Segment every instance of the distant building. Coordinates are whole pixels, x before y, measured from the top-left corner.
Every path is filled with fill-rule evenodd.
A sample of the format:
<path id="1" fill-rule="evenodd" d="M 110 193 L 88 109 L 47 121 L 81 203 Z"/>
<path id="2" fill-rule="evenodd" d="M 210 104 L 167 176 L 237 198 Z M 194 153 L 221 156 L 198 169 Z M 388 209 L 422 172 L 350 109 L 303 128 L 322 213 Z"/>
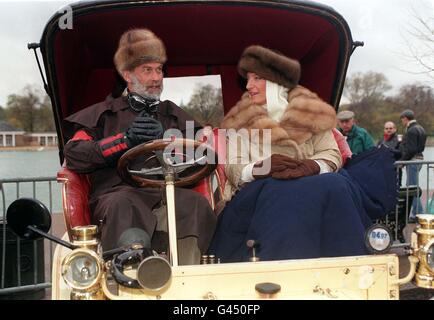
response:
<path id="1" fill-rule="evenodd" d="M 26 133 L 25 131 L 16 128 L 4 121 L 0 121 L 0 147 L 12 147 L 35 146 L 58 146 L 58 140 L 56 132 L 32 133 Z"/>
<path id="2" fill-rule="evenodd" d="M 25 135 L 29 138 L 29 144 L 33 146 L 58 146 L 57 133 L 53 132 L 45 132 L 43 133 L 30 133 Z"/>
<path id="3" fill-rule="evenodd" d="M 21 146 L 25 145 L 25 139 L 24 137 L 25 131 L 16 128 L 4 121 L 0 121 L 0 147 L 10 147 Z"/>

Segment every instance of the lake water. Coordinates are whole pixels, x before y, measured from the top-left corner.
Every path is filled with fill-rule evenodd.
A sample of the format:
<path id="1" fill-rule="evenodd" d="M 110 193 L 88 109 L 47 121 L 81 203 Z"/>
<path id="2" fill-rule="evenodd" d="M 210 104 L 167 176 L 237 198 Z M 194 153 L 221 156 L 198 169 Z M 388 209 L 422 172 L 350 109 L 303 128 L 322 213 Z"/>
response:
<path id="1" fill-rule="evenodd" d="M 56 176 L 57 172 L 61 167 L 57 149 L 51 149 L 39 151 L 0 151 L 0 179 L 54 177 Z M 62 210 L 61 201 L 60 185 L 55 181 L 51 182 L 52 198 L 50 202 L 49 190 L 50 186 L 48 182 L 37 182 L 34 187 L 32 183 L 20 183 L 19 187 L 14 183 L 3 183 L 0 198 L 0 221 L 5 211 L 3 207 L 8 207 L 11 202 L 20 197 L 27 197 L 36 198 L 44 203 L 53 212 L 59 212 Z"/>
<path id="2" fill-rule="evenodd" d="M 0 151 L 0 179 L 47 177 L 55 177 L 60 167 L 60 162 L 57 149 L 52 150 L 34 151 Z M 34 197 L 40 200 L 50 209 L 54 212 L 61 212 L 62 208 L 61 206 L 60 185 L 55 182 L 51 182 L 52 194 L 51 202 L 49 195 L 49 185 L 45 182 L 38 182 L 34 188 L 32 183 L 21 183 L 18 191 L 15 184 L 3 183 L 3 191 L 0 195 L 0 220 L 8 205 L 13 201 L 19 197 Z M 420 178 L 422 189 L 426 188 L 427 171 L 426 167 L 421 170 Z M 426 160 L 434 160 L 434 147 L 427 147 L 424 153 Z M 431 192 L 434 187 L 434 170 L 430 169 L 429 177 Z M 35 189 L 35 195 L 33 194 Z"/>

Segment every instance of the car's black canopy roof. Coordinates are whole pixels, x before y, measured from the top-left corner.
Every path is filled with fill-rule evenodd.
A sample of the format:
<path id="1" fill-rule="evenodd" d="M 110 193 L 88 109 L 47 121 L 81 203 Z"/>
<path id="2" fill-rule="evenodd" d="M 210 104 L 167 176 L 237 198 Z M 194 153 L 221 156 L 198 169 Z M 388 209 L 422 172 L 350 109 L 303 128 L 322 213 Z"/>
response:
<path id="1" fill-rule="evenodd" d="M 279 51 L 300 61 L 302 66 L 301 84 L 316 92 L 326 101 L 335 106 L 339 103 L 350 55 L 354 46 L 348 25 L 342 17 L 330 7 L 306 1 L 269 0 L 265 1 L 239 0 L 214 1 L 210 0 L 186 1 L 182 0 L 150 1 L 119 1 L 104 1 L 80 2 L 71 6 L 73 15 L 73 29 L 60 29 L 65 18 L 64 12 L 55 14 L 46 25 L 40 44 L 59 137 L 59 148 L 62 155 L 63 144 L 62 119 L 75 112 L 104 99 L 113 89 L 116 77 L 113 59 L 120 35 L 129 28 L 146 27 L 156 33 L 166 45 L 168 60 L 166 67 L 166 77 L 221 74 L 224 107 L 227 112 L 240 97 L 242 90 L 236 69 L 237 62 L 244 48 L 253 44 L 259 44 Z"/>

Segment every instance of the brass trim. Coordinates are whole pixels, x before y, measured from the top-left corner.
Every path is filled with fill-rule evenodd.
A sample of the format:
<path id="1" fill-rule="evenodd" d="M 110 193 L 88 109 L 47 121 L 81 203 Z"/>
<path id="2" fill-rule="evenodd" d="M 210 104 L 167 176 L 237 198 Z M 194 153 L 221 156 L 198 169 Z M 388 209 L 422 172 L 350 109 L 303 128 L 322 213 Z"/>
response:
<path id="1" fill-rule="evenodd" d="M 408 256 L 408 258 L 410 264 L 410 268 L 409 272 L 406 277 L 391 282 L 391 285 L 397 285 L 399 286 L 407 283 L 411 281 L 414 277 L 416 273 L 416 268 L 418 261 L 419 263 L 419 258 L 416 257 L 412 255 Z"/>
<path id="2" fill-rule="evenodd" d="M 74 241 L 86 242 L 91 241 L 95 241 L 97 236 L 97 226 L 93 225 L 89 225 L 85 226 L 77 226 L 72 228 L 72 232 L 74 239 Z"/>
<path id="3" fill-rule="evenodd" d="M 432 239 L 430 239 L 427 243 L 423 245 L 419 252 L 421 262 L 429 272 L 432 275 L 434 275 L 434 270 L 429 264 L 427 260 L 427 256 L 429 248 L 434 245 L 434 238 Z"/>
<path id="4" fill-rule="evenodd" d="M 62 183 L 62 189 L 61 193 L 62 201 L 63 215 L 64 221 L 68 235 L 69 241 L 73 241 L 72 231 L 71 226 L 70 213 L 67 204 L 67 186 L 69 182 L 69 178 L 60 177 L 62 178 L 57 178 L 58 183 Z"/>

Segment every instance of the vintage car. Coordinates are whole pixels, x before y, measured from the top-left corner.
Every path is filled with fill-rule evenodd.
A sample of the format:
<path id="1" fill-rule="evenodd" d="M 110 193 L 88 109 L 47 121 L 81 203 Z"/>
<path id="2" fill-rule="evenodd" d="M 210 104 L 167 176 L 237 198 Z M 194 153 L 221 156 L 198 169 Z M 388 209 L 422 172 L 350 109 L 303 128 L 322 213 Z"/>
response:
<path id="1" fill-rule="evenodd" d="M 116 72 L 112 60 L 120 34 L 133 27 L 147 27 L 163 38 L 169 57 L 165 71 L 165 77 L 220 75 L 225 113 L 237 102 L 243 91 L 236 68 L 242 50 L 248 45 L 258 44 L 275 49 L 300 61 L 302 68 L 301 84 L 316 92 L 325 101 L 338 108 L 351 55 L 360 42 L 353 41 L 350 29 L 343 17 L 332 8 L 309 1 L 283 0 L 256 1 L 252 0 L 195 0 L 127 1 L 116 0 L 112 1 L 81 1 L 54 15 L 47 24 L 39 43 L 29 45 L 29 49 L 40 49 L 45 69 L 45 88 L 51 99 L 59 141 L 59 157 L 62 165 L 65 140 L 63 119 L 75 112 L 104 99 L 112 90 L 116 81 Z M 172 198 L 174 185 L 191 185 L 205 195 L 214 209 L 225 182 L 223 165 L 200 166 L 194 177 L 175 178 L 182 168 L 165 165 L 158 169 L 165 174 L 165 181 L 154 181 L 146 177 L 147 171 L 133 172 L 128 168 L 128 160 L 145 151 L 160 150 L 169 142 L 159 141 L 131 149 L 120 159 L 119 170 L 126 180 L 143 185 L 165 186 L 167 192 L 170 247 L 169 257 L 159 255 L 148 248 L 133 246 L 109 254 L 101 252 L 96 226 L 89 226 L 89 208 L 87 203 L 88 181 L 86 177 L 63 168 L 58 174 L 58 179 L 63 185 L 63 208 L 67 232 L 62 240 L 54 239 L 58 244 L 53 260 L 52 299 L 344 299 L 399 299 L 399 286 L 414 279 L 417 285 L 426 288 L 434 288 L 434 266 L 432 257 L 434 245 L 433 216 L 419 215 L 419 226 L 413 236 L 409 256 L 411 267 L 408 275 L 400 280 L 398 256 L 394 254 L 384 254 L 390 243 L 390 235 L 379 226 L 367 232 L 367 242 L 377 254 L 362 256 L 300 260 L 262 261 L 252 254 L 251 262 L 235 263 L 218 263 L 218 257 L 203 257 L 203 265 L 178 266 L 176 246 L 176 228 L 174 216 L 177 204 Z M 44 204 L 22 198 L 8 208 L 8 222 L 20 236 L 30 238 L 41 234 L 45 236 L 50 224 Z M 225 157 L 221 139 L 213 144 L 218 156 Z M 197 145 L 198 141 L 180 140 L 180 146 Z"/>

